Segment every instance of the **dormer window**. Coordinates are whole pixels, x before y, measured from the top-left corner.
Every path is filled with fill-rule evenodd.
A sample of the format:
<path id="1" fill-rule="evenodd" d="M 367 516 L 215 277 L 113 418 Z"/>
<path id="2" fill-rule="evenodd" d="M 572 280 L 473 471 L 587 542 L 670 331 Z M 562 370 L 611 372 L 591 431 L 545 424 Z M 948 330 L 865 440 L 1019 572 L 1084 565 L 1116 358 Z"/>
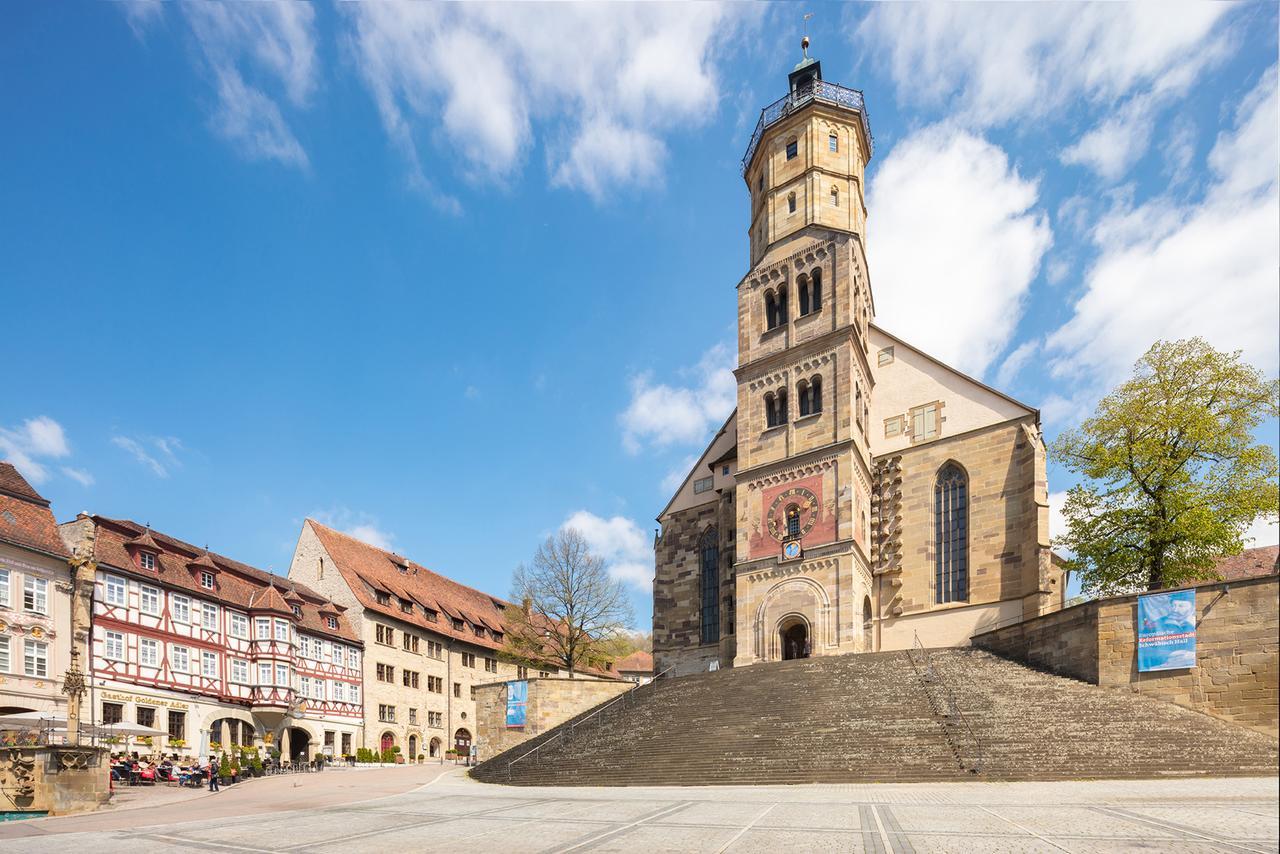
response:
<path id="1" fill-rule="evenodd" d="M 786 160 L 792 160 L 798 156 L 798 139 L 791 139 L 786 145 Z"/>
<path id="2" fill-rule="evenodd" d="M 375 598 L 378 605 L 389 605 L 390 597 L 388 593 L 381 591 L 375 591 Z"/>
<path id="3" fill-rule="evenodd" d="M 156 558 L 155 554 L 148 552 L 139 552 L 139 562 L 140 568 L 150 571 L 154 571 L 156 566 Z"/>
<path id="4" fill-rule="evenodd" d="M 412 613 L 413 609 L 413 605 L 410 600 L 400 599 L 399 604 L 401 611 L 407 613 Z"/>
<path id="5" fill-rule="evenodd" d="M 454 618 L 452 621 L 452 626 L 455 631 L 463 631 L 465 627 L 463 620 Z"/>
<path id="6" fill-rule="evenodd" d="M 295 604 L 291 605 L 291 609 L 295 617 L 300 619 L 302 616 L 301 606 Z"/>
<path id="7" fill-rule="evenodd" d="M 326 616 L 326 626 L 330 629 L 335 631 L 338 627 L 338 622 L 336 617 L 330 616 Z"/>
<path id="8" fill-rule="evenodd" d="M 438 622 L 438 612 L 434 610 L 428 609 L 426 611 L 426 617 L 428 621 L 433 623 Z"/>
<path id="9" fill-rule="evenodd" d="M 201 571 L 200 576 L 200 584 L 203 589 L 213 590 L 215 586 L 215 582 L 213 573 L 206 571 Z"/>

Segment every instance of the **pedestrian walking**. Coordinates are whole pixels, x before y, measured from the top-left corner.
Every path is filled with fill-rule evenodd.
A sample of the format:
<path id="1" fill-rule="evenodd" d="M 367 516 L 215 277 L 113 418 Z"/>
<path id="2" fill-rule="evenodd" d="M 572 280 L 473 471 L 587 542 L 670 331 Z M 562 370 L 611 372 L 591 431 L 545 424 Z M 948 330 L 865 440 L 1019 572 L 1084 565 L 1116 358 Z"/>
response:
<path id="1" fill-rule="evenodd" d="M 209 792 L 219 792 L 218 775 L 218 764 L 216 756 L 211 755 L 208 768 L 209 778 Z"/>

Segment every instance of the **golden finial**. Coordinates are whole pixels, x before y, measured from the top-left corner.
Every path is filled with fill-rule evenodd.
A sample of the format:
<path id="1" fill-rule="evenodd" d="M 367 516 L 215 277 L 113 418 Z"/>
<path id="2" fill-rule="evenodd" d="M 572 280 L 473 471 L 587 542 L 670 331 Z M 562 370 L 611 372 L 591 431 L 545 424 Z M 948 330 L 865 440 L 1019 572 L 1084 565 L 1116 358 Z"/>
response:
<path id="1" fill-rule="evenodd" d="M 810 42 L 807 32 L 807 27 L 809 19 L 813 17 L 813 13 L 804 13 L 803 18 L 804 34 L 802 40 L 802 50 L 803 58 L 807 59 L 808 57 L 807 50 L 809 46 Z"/>

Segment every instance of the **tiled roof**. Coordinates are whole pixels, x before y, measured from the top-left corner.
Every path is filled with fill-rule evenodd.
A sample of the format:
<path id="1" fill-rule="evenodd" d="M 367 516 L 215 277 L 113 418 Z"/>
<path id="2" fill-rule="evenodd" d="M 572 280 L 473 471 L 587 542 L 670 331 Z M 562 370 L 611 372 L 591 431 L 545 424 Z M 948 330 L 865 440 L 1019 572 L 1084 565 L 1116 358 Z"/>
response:
<path id="1" fill-rule="evenodd" d="M 477 625 L 505 634 L 507 630 L 502 609 L 514 606 L 488 594 L 453 581 L 399 555 L 383 550 L 312 520 L 305 522 L 311 527 L 363 607 L 368 610 L 449 637 L 453 637 L 481 647 L 497 650 L 504 645 L 487 632 L 483 637 L 476 636 L 472 626 Z M 392 597 L 386 605 L 378 603 L 375 591 L 382 591 Z M 467 624 L 461 631 L 454 629 L 450 618 L 463 620 Z M 428 619 L 426 609 L 441 612 L 436 623 Z M 400 600 L 416 604 L 409 613 L 401 609 Z"/>
<path id="2" fill-rule="evenodd" d="M 359 638 L 342 612 L 342 608 L 318 593 L 285 577 L 270 573 L 155 531 L 131 521 L 95 516 L 87 517 L 95 525 L 94 558 L 103 568 L 112 568 L 138 576 L 151 576 L 160 584 L 189 592 L 194 596 L 246 611 L 267 610 L 287 616 L 303 631 L 359 643 Z M 157 549 L 156 570 L 149 572 L 136 565 L 129 549 L 145 534 Z M 214 591 L 203 588 L 199 582 L 199 572 L 188 568 L 202 566 L 206 558 L 217 571 Z M 284 597 L 295 593 L 300 602 L 301 618 L 296 618 Z M 338 629 L 330 629 L 321 615 L 321 611 L 337 616 Z"/>
<path id="3" fill-rule="evenodd" d="M 652 674 L 654 667 L 653 657 L 650 653 L 643 651 L 637 651 L 613 662 L 613 669 L 619 673 L 645 673 Z"/>
<path id="4" fill-rule="evenodd" d="M 0 461 L 0 493 L 4 493 L 16 498 L 36 503 L 48 507 L 50 502 L 40 495 L 11 463 Z"/>
<path id="5" fill-rule="evenodd" d="M 1280 559 L 1280 545 L 1268 546 L 1246 549 L 1239 554 L 1220 559 L 1214 569 L 1224 580 L 1231 581 L 1273 574 L 1277 572 Z"/>
<path id="6" fill-rule="evenodd" d="M 70 553 L 60 535 L 48 501 L 33 489 L 12 464 L 0 461 L 0 541 L 69 559 Z"/>

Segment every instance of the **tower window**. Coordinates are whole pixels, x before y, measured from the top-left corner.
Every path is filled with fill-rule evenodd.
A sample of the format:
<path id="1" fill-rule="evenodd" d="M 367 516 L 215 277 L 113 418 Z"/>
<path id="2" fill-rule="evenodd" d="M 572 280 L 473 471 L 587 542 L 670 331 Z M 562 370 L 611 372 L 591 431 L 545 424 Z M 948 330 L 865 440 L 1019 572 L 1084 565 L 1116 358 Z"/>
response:
<path id="1" fill-rule="evenodd" d="M 799 315 L 803 317 L 811 312 L 810 294 L 810 285 L 808 276 L 802 274 L 797 280 L 799 303 Z"/>
<path id="2" fill-rule="evenodd" d="M 834 133 L 830 133 L 828 139 L 830 152 L 838 152 L 838 136 Z"/>
<path id="3" fill-rule="evenodd" d="M 861 432 L 864 428 L 863 411 L 862 393 L 860 387 L 857 387 L 855 400 L 854 413 L 857 425 Z"/>
<path id="4" fill-rule="evenodd" d="M 758 176 L 758 180 L 757 187 L 758 191 L 762 191 L 764 186 L 764 182 L 763 173 Z"/>
<path id="5" fill-rule="evenodd" d="M 786 423 L 788 417 L 787 394 L 786 389 L 780 389 L 777 394 L 769 393 L 765 395 L 766 424 L 767 428 L 777 427 Z"/>
<path id="6" fill-rule="evenodd" d="M 699 546 L 700 565 L 701 619 L 701 642 L 705 644 L 718 642 L 719 638 L 719 607 L 718 536 L 715 528 L 710 528 L 702 535 Z"/>
<path id="7" fill-rule="evenodd" d="M 787 537 L 792 539 L 800 537 L 800 512 L 798 506 L 793 504 L 787 507 L 785 515 L 786 521 Z"/>
<path id="8" fill-rule="evenodd" d="M 802 275 L 797 279 L 799 293 L 800 315 L 804 316 L 819 311 L 821 307 L 822 296 L 821 285 L 821 268 L 816 268 L 808 275 Z"/>
<path id="9" fill-rule="evenodd" d="M 822 413 L 822 381 L 820 376 L 815 376 L 807 381 L 802 380 L 797 386 L 797 392 L 799 400 L 799 413 L 800 417 Z"/>
<path id="10" fill-rule="evenodd" d="M 786 322 L 787 317 L 786 304 L 786 289 L 780 289 L 776 293 L 771 290 L 766 292 L 765 297 L 766 323 L 766 329 L 771 330 Z"/>
<path id="11" fill-rule="evenodd" d="M 833 186 L 830 191 L 831 203 L 832 207 L 839 207 L 839 189 Z"/>
<path id="12" fill-rule="evenodd" d="M 954 463 L 947 463 L 939 473 L 935 486 L 934 518 L 935 532 L 935 602 L 940 604 L 967 600 L 967 475 Z"/>
<path id="13" fill-rule="evenodd" d="M 792 138 L 786 145 L 786 159 L 789 160 L 796 158 L 798 154 L 798 140 Z"/>

